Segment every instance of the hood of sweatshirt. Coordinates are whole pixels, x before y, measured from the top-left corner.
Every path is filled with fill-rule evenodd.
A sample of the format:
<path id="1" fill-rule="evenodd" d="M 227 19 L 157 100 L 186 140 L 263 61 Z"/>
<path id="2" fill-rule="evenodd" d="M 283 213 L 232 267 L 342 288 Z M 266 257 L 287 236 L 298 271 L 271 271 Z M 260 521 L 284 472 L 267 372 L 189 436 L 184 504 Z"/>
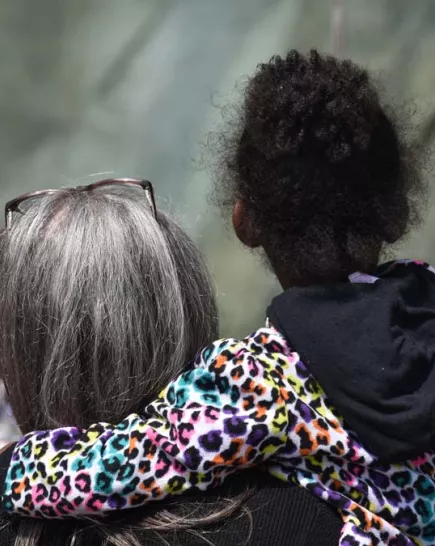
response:
<path id="1" fill-rule="evenodd" d="M 367 450 L 386 462 L 404 461 L 435 449 L 435 270 L 421 262 L 402 261 L 382 265 L 374 277 L 354 275 L 350 283 L 289 289 L 274 299 L 268 310 L 268 317 L 296 351 L 323 388 L 327 396 Z"/>

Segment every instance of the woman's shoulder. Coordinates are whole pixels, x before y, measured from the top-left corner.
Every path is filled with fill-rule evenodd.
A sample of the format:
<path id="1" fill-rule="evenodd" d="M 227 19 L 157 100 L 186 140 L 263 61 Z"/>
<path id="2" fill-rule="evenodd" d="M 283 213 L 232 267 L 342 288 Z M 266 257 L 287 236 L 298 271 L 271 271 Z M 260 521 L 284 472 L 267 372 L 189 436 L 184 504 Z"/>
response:
<path id="1" fill-rule="evenodd" d="M 286 546 L 313 545 L 320 546 L 338 546 L 341 528 L 343 524 L 341 518 L 336 510 L 301 487 L 296 485 L 284 484 L 274 478 L 270 477 L 254 494 L 247 504 L 253 516 L 252 541 L 248 544 L 252 546 L 263 545 L 268 543 Z"/>
<path id="2" fill-rule="evenodd" d="M 201 493 L 180 498 L 179 502 L 186 502 L 186 498 L 190 497 L 200 502 L 202 506 L 207 506 L 207 502 L 215 502 L 220 499 L 243 499 L 242 507 L 226 519 L 207 530 L 207 538 L 216 546 L 238 545 L 257 546 L 268 544 L 280 546 L 338 546 L 342 521 L 337 511 L 299 486 L 283 482 L 256 468 L 239 473 L 228 480 L 219 488 Z M 187 534 L 179 536 L 180 546 L 198 546 L 203 543 L 200 538 Z M 243 498 L 247 491 L 249 492 L 246 499 Z"/>
<path id="3" fill-rule="evenodd" d="M 271 325 L 267 322 L 265 326 L 260 328 L 243 338 L 234 338 L 232 337 L 222 338 L 214 342 L 199 352 L 194 363 L 194 368 L 203 367 L 208 367 L 214 363 L 212 370 L 216 372 L 222 372 L 227 362 L 237 363 L 242 361 L 246 358 L 254 359 L 260 363 L 266 364 L 269 362 L 286 366 L 289 359 L 292 361 L 299 360 L 299 356 L 289 345 L 285 337 Z"/>

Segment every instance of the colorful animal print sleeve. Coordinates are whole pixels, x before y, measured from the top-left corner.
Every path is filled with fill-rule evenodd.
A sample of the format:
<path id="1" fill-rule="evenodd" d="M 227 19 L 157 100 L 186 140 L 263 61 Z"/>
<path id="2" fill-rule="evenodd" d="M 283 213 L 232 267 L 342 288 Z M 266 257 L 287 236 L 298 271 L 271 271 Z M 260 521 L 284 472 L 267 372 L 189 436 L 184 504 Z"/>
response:
<path id="1" fill-rule="evenodd" d="M 189 490 L 203 490 L 218 485 L 229 474 L 241 468 L 264 463 L 274 476 L 301 486 L 338 509 L 344 518 L 340 546 L 435 544 L 434 485 L 432 478 L 435 473 L 434 457 L 426 456 L 403 465 L 383 466 L 357 442 L 353 433 L 346 430 L 318 384 L 280 334 L 272 328 L 262 328 L 244 340 L 229 339 L 218 341 L 200 353 L 193 369 L 174 380 L 146 410 L 143 415 L 132 415 L 117 425 L 99 423 L 86 430 L 67 428 L 28 434 L 16 446 L 4 489 L 3 504 L 7 511 L 37 517 L 88 516 L 136 506 Z"/>
<path id="2" fill-rule="evenodd" d="M 275 330 L 261 329 L 252 337 L 242 340 L 228 339 L 215 342 L 198 355 L 193 369 L 181 375 L 166 388 L 155 402 L 146 407 L 143 415 L 131 415 L 118 425 L 98 423 L 85 430 L 72 427 L 28 434 L 17 444 L 9 470 L 3 497 L 5 508 L 34 516 L 51 517 L 69 514 L 85 514 L 139 505 L 193 488 L 205 489 L 221 482 L 225 476 L 239 468 L 259 464 L 286 445 L 289 421 L 286 402 L 290 396 L 296 401 L 291 370 L 299 359 L 297 354 L 290 351 L 284 340 Z M 304 448 L 304 438 L 295 435 L 294 442 Z M 315 437 L 321 432 L 313 430 Z"/>

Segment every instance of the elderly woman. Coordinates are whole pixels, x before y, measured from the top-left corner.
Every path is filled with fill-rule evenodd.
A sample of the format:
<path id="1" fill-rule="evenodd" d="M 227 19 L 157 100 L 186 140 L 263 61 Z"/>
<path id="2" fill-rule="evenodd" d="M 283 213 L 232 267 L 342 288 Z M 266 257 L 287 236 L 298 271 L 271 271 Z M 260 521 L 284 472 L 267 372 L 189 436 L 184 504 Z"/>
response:
<path id="1" fill-rule="evenodd" d="M 199 349 L 209 344 L 216 336 L 216 309 L 209 277 L 197 248 L 171 218 L 156 209 L 151 185 L 144 181 L 123 179 L 105 181 L 81 188 L 42 191 L 18 197 L 6 206 L 6 229 L 0 234 L 0 312 L 1 372 L 16 419 L 22 432 L 62 425 L 88 427 L 95 421 L 118 421 L 146 406 L 170 380 L 189 367 Z M 274 544 L 319 544 L 331 546 L 337 543 L 340 525 L 339 516 L 323 503 L 297 487 L 286 487 L 271 478 L 257 474 L 240 477 L 229 486 L 209 494 L 199 493 L 179 503 L 163 504 L 152 510 L 138 509 L 126 516 L 114 515 L 102 521 L 44 522 L 1 514 L 0 544 L 20 546 L 136 546 L 155 543 L 192 545 L 203 543 L 222 545 L 249 543 L 260 545 L 272 536 Z M 0 482 L 4 480 L 11 449 L 0 455 Z M 119 464 L 115 455 L 106 467 L 129 475 L 129 465 Z M 68 446 L 67 434 L 57 436 L 57 446 Z M 132 438 L 128 445 L 132 455 L 136 450 L 137 439 Z M 113 455 L 123 447 L 123 440 L 119 438 Z M 44 441 L 31 456 L 42 454 Z M 94 496 L 94 508 L 101 506 L 101 500 Z M 89 451 L 86 464 L 92 465 L 93 455 Z M 32 470 L 39 473 L 42 469 L 37 464 Z M 111 484 L 100 483 L 102 491 Z"/>

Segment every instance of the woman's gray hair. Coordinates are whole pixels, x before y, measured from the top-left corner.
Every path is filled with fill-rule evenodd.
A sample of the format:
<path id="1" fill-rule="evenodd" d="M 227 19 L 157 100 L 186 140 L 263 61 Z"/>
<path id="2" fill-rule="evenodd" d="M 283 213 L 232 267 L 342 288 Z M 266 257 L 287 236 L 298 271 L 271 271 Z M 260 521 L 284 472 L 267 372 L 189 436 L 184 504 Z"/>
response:
<path id="1" fill-rule="evenodd" d="M 14 217 L 11 229 L 3 231 L 0 238 L 0 374 L 5 383 L 10 403 L 22 432 L 66 425 L 85 427 L 96 421 L 117 422 L 132 412 L 140 412 L 168 382 L 183 370 L 199 350 L 211 342 L 217 334 L 217 316 L 212 285 L 205 264 L 197 248 L 181 228 L 164 213 L 159 212 L 156 220 L 142 192 L 117 188 L 87 191 L 66 190 L 37 200 L 24 215 Z M 84 546 L 88 544 L 87 531 L 90 525 L 100 538 L 100 544 L 115 546 L 137 546 L 153 542 L 153 536 L 165 544 L 179 532 L 195 534 L 206 543 L 211 544 L 202 528 L 217 522 L 240 510 L 249 494 L 247 490 L 229 500 L 222 499 L 204 506 L 194 500 L 155 507 L 151 513 L 138 512 L 115 522 L 93 520 L 74 524 L 67 542 L 68 546 Z M 49 522 L 21 519 L 17 528 L 15 546 L 42 546 L 50 533 Z M 11 529 L 11 522 L 4 516 L 0 518 L 0 529 Z"/>
<path id="2" fill-rule="evenodd" d="M 118 421 L 130 413 L 139 411 L 194 358 L 196 352 L 214 339 L 217 332 L 217 315 L 211 282 L 199 251 L 182 229 L 164 213 L 159 212 L 156 220 L 141 190 L 106 187 L 89 191 L 67 190 L 37 199 L 25 214 L 15 216 L 10 230 L 4 230 L 0 237 L 0 370 L 15 417 L 22 432 L 65 425 L 86 426 L 96 421 Z"/>

